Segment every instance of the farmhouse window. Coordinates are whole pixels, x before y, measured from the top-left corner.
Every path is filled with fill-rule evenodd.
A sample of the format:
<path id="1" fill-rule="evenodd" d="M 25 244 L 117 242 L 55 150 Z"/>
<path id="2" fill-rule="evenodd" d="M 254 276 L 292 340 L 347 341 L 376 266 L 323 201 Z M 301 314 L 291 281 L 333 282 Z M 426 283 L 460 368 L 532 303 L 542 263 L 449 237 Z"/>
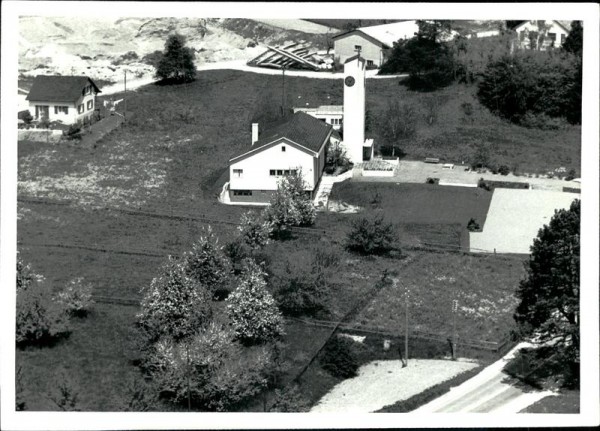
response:
<path id="1" fill-rule="evenodd" d="M 270 176 L 275 176 L 276 174 L 276 170 L 270 170 L 269 173 Z"/>
<path id="2" fill-rule="evenodd" d="M 283 170 L 277 170 L 277 175 L 279 176 L 283 175 Z"/>
<path id="3" fill-rule="evenodd" d="M 234 177 L 239 178 L 241 178 L 243 175 L 243 169 L 233 169 L 233 173 Z"/>
<path id="4" fill-rule="evenodd" d="M 55 106 L 54 109 L 55 114 L 64 113 L 64 114 L 68 114 L 68 106 Z"/>
<path id="5" fill-rule="evenodd" d="M 252 191 L 250 190 L 234 190 L 234 196 L 252 196 Z"/>
<path id="6" fill-rule="evenodd" d="M 362 46 L 360 45 L 355 45 L 354 48 L 355 51 L 359 51 L 362 50 Z"/>
<path id="7" fill-rule="evenodd" d="M 565 34 L 561 34 L 561 44 L 563 44 L 564 43 L 566 39 L 566 35 Z"/>
<path id="8" fill-rule="evenodd" d="M 367 60 L 367 66 L 373 66 L 374 64 L 373 60 Z"/>
<path id="9" fill-rule="evenodd" d="M 281 148 L 281 151 L 284 152 L 286 151 L 286 147 L 284 144 Z"/>
<path id="10" fill-rule="evenodd" d="M 87 109 L 89 110 L 93 109 L 93 100 L 89 100 L 87 103 Z"/>
<path id="11" fill-rule="evenodd" d="M 84 113 L 84 104 L 80 104 L 79 106 L 78 104 L 78 113 L 80 114 Z"/>
<path id="12" fill-rule="evenodd" d="M 524 41 L 525 39 L 525 31 L 521 31 L 519 34 L 519 37 L 520 41 Z"/>

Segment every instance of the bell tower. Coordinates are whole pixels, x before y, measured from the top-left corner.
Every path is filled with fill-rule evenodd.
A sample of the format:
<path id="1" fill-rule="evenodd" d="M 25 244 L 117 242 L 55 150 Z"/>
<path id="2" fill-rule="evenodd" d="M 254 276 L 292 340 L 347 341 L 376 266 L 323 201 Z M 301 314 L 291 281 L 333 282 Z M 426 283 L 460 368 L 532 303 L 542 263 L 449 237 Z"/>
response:
<path id="1" fill-rule="evenodd" d="M 364 134 L 365 126 L 365 101 L 366 61 L 360 57 L 360 52 L 356 56 L 349 58 L 344 65 L 344 99 L 343 140 L 347 155 L 354 164 L 359 163 L 363 161 L 363 147 L 365 143 L 365 138 Z"/>

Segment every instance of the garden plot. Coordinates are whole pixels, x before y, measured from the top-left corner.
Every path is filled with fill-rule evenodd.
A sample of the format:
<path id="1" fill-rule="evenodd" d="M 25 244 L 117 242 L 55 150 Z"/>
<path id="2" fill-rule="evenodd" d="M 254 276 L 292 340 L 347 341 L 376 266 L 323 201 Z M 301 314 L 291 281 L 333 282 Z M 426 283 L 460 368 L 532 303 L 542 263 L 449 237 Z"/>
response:
<path id="1" fill-rule="evenodd" d="M 488 252 L 528 254 L 531 246 L 540 229 L 549 222 L 555 210 L 569 207 L 572 201 L 580 196 L 569 193 L 550 191 L 532 190 L 495 189 L 490 206 L 485 224 L 482 232 L 470 232 L 470 246 L 472 252 L 488 251 Z"/>
<path id="2" fill-rule="evenodd" d="M 461 373 L 477 367 L 476 362 L 440 360 L 415 359 L 409 361 L 408 367 L 403 368 L 400 360 L 380 361 L 374 361 L 360 368 L 356 377 L 345 380 L 336 386 L 328 393 L 320 401 L 311 411 L 321 413 L 367 413 L 374 412 L 384 407 L 409 398 L 429 388 L 452 378 Z"/>

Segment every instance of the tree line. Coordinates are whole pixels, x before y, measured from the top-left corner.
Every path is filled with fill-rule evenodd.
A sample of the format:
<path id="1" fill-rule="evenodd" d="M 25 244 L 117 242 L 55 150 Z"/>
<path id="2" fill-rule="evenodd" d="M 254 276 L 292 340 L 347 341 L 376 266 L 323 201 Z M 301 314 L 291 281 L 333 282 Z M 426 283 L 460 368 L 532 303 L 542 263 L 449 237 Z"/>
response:
<path id="1" fill-rule="evenodd" d="M 572 124 L 581 124 L 581 102 L 583 29 L 580 21 L 572 21 L 570 33 L 561 48 L 542 51 L 535 49 L 516 49 L 514 32 L 502 31 L 498 36 L 468 39 L 458 36 L 449 41 L 450 23 L 446 21 L 418 21 L 419 30 L 413 38 L 396 42 L 388 54 L 387 60 L 380 69 L 380 74 L 408 73 L 407 86 L 415 91 L 430 91 L 447 86 L 454 82 L 478 85 L 478 100 L 493 113 L 511 122 L 531 127 L 557 128 L 556 120 L 563 119 Z"/>

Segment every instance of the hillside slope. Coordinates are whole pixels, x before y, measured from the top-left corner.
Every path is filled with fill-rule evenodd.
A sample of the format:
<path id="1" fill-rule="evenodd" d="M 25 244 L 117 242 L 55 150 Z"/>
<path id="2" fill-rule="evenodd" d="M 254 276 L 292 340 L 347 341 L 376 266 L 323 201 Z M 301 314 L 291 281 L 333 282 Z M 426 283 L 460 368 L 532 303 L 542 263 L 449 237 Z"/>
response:
<path id="1" fill-rule="evenodd" d="M 117 20 L 105 17 L 79 17 L 75 20 L 70 17 L 21 17 L 19 23 L 20 28 L 19 45 L 19 73 L 22 78 L 43 74 L 84 74 L 99 80 L 116 81 L 122 78 L 124 69 L 135 78 L 151 76 L 154 72 L 154 68 L 142 60 L 144 56 L 163 49 L 167 35 L 177 32 L 186 37 L 188 45 L 195 50 L 197 64 L 232 60 L 251 59 L 264 50 L 266 44 L 280 44 L 300 40 L 318 49 L 324 47 L 325 40 L 322 34 L 298 31 L 247 19 L 163 18 L 121 18 Z M 302 28 L 298 24 L 289 28 Z M 23 84 L 27 88 L 27 78 Z"/>

